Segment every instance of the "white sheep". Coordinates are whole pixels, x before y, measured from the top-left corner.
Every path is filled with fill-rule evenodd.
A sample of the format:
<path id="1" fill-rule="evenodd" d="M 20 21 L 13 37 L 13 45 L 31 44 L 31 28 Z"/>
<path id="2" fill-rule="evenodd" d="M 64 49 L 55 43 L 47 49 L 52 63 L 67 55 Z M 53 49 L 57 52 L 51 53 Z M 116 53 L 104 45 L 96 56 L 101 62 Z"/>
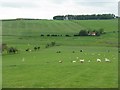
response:
<path id="1" fill-rule="evenodd" d="M 110 60 L 106 58 L 105 57 L 105 62 L 110 62 Z"/>
<path id="2" fill-rule="evenodd" d="M 33 50 L 28 50 L 31 52 Z"/>
<path id="3" fill-rule="evenodd" d="M 76 57 L 76 59 L 79 59 L 79 57 Z"/>
<path id="4" fill-rule="evenodd" d="M 91 62 L 89 59 L 88 62 Z"/>
<path id="5" fill-rule="evenodd" d="M 76 63 L 76 61 L 71 61 L 74 63 Z"/>
<path id="6" fill-rule="evenodd" d="M 97 62 L 101 62 L 101 60 L 99 59 L 97 59 Z"/>
<path id="7" fill-rule="evenodd" d="M 80 62 L 83 63 L 84 61 L 84 59 L 80 59 Z"/>
<path id="8" fill-rule="evenodd" d="M 59 63 L 60 63 L 64 62 L 60 60 Z"/>

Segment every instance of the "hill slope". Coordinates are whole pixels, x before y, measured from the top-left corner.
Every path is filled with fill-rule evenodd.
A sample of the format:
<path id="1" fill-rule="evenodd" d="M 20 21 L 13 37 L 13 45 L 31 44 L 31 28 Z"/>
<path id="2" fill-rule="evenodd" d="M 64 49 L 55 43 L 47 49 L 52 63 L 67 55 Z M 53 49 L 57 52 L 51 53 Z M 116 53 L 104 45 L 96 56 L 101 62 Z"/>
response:
<path id="1" fill-rule="evenodd" d="M 8 21 L 4 21 L 2 22 L 3 30 L 3 35 L 20 35 L 24 36 L 29 35 L 38 35 L 38 37 L 41 33 L 46 34 L 52 34 L 50 33 L 59 34 L 72 34 L 77 33 L 82 29 L 84 28 L 97 29 L 103 28 L 104 30 L 109 32 L 110 31 L 115 31 L 117 30 L 117 26 L 118 24 L 117 19 L 113 20 L 83 20 L 73 21 L 67 20 L 69 21 L 61 20 L 22 20 Z"/>

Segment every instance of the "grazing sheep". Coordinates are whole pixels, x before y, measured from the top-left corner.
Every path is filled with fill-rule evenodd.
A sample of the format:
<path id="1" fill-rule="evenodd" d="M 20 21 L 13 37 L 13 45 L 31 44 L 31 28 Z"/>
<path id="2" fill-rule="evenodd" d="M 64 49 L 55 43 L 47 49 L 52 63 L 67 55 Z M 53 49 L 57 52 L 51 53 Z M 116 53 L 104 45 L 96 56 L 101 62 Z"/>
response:
<path id="1" fill-rule="evenodd" d="M 76 61 L 71 61 L 74 63 L 76 63 Z"/>
<path id="2" fill-rule="evenodd" d="M 99 59 L 97 59 L 97 62 L 101 62 L 101 60 Z"/>
<path id="3" fill-rule="evenodd" d="M 110 62 L 110 60 L 106 58 L 105 57 L 105 62 Z"/>
<path id="4" fill-rule="evenodd" d="M 60 63 L 64 62 L 60 60 L 59 63 Z"/>
<path id="5" fill-rule="evenodd" d="M 76 59 L 79 59 L 79 57 L 76 57 Z"/>
<path id="6" fill-rule="evenodd" d="M 84 61 L 84 59 L 80 59 L 80 63 L 83 63 Z"/>
<path id="7" fill-rule="evenodd" d="M 88 62 L 91 62 L 89 59 Z"/>

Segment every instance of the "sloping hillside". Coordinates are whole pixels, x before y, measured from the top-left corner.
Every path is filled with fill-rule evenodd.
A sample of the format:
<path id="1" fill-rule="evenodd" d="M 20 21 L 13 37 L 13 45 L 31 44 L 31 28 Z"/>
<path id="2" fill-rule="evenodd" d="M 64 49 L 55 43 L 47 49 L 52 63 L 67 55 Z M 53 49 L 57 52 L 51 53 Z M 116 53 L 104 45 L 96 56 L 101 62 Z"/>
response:
<path id="1" fill-rule="evenodd" d="M 78 33 L 81 29 L 85 28 L 92 29 L 98 29 L 102 28 L 106 31 L 108 32 L 111 31 L 115 31 L 117 30 L 117 26 L 118 24 L 117 19 L 113 20 L 83 20 L 73 21 L 65 20 L 67 21 L 63 20 L 21 20 L 7 21 L 3 21 L 2 24 L 3 35 L 22 35 L 20 36 L 38 35 L 38 36 L 42 34 L 71 34 Z"/>

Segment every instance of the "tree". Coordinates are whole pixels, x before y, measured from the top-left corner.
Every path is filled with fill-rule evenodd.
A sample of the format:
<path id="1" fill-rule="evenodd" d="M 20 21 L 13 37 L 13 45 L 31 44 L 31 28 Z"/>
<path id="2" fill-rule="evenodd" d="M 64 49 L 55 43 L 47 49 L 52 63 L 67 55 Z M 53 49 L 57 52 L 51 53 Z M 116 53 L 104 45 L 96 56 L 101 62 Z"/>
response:
<path id="1" fill-rule="evenodd" d="M 88 31 L 86 30 L 81 30 L 79 33 L 80 36 L 88 36 Z"/>
<path id="2" fill-rule="evenodd" d="M 51 42 L 51 46 L 55 46 L 56 43 L 55 42 Z"/>
<path id="3" fill-rule="evenodd" d="M 103 34 L 104 33 L 104 29 L 102 28 L 100 28 L 99 31 L 100 34 Z"/>

